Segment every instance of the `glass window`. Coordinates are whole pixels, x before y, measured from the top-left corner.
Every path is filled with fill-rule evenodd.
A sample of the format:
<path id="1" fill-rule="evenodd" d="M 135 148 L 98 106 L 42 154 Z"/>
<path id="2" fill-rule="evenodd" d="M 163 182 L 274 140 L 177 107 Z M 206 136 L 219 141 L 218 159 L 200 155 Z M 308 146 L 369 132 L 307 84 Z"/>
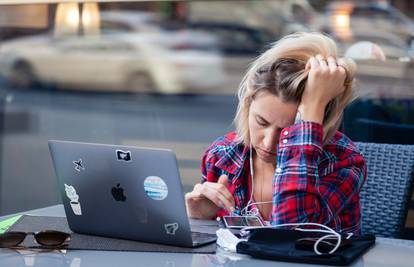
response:
<path id="1" fill-rule="evenodd" d="M 47 143 L 50 139 L 174 149 L 176 153 L 185 192 L 189 191 L 200 178 L 200 160 L 203 152 L 214 139 L 234 129 L 233 120 L 237 104 L 236 92 L 245 72 L 255 57 L 284 35 L 299 31 L 322 31 L 337 41 L 340 56 L 351 56 L 358 65 L 356 92 L 359 97 L 346 109 L 341 129 L 355 141 L 414 144 L 414 63 L 414 21 L 392 4 L 368 2 L 292 0 L 270 1 L 207 1 L 98 1 L 94 3 L 52 3 L 0 5 L 0 66 L 1 138 L 0 215 L 60 203 L 60 197 Z M 403 11 L 413 12 L 412 8 Z"/>

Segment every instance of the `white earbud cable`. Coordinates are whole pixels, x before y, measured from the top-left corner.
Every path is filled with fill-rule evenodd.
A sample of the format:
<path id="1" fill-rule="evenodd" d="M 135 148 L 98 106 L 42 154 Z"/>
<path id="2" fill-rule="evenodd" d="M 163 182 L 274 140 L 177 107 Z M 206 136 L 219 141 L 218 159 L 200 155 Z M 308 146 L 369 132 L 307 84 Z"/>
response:
<path id="1" fill-rule="evenodd" d="M 268 226 L 255 226 L 242 228 L 239 233 L 243 236 L 246 236 L 248 234 L 249 230 L 267 228 L 275 228 L 287 226 L 317 226 L 325 229 L 310 229 L 298 228 L 294 228 L 294 230 L 296 230 L 304 232 L 314 232 L 325 233 L 327 234 L 321 237 L 315 242 L 314 247 L 314 252 L 318 255 L 322 255 L 323 253 L 318 250 L 318 245 L 323 241 L 328 238 L 333 238 L 331 237 L 337 238 L 337 242 L 335 246 L 332 250 L 327 253 L 331 254 L 334 253 L 339 247 L 341 243 L 342 239 L 342 236 L 329 227 L 321 224 L 315 223 L 285 223 L 287 224 L 283 224 Z"/>

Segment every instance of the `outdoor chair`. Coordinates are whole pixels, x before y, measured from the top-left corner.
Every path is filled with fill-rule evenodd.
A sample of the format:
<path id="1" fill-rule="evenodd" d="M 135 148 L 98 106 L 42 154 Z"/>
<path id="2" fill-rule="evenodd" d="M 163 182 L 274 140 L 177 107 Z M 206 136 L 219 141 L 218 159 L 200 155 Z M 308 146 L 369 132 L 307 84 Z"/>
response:
<path id="1" fill-rule="evenodd" d="M 365 158 L 367 163 L 367 179 L 360 193 L 361 203 L 362 225 L 362 234 L 375 234 L 376 236 L 397 238 L 401 237 L 404 228 L 412 192 L 414 165 L 414 145 L 383 144 L 356 142 L 358 148 Z"/>

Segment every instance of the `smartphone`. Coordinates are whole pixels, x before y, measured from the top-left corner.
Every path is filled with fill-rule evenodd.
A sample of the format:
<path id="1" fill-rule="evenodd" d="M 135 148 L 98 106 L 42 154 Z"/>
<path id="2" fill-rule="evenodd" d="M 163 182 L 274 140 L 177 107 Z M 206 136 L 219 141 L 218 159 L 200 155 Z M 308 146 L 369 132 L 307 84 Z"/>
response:
<path id="1" fill-rule="evenodd" d="M 257 216 L 223 216 L 223 220 L 226 227 L 227 228 L 241 228 L 253 226 L 264 226 L 264 225 L 261 219 Z"/>

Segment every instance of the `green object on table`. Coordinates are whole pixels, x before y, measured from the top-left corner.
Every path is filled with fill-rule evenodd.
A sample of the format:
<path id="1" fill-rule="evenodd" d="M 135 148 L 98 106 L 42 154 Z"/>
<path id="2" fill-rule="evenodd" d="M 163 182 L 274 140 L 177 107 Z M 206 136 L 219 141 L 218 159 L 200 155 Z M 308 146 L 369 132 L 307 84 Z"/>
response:
<path id="1" fill-rule="evenodd" d="M 23 215 L 18 215 L 7 219 L 0 222 L 0 234 L 4 233 L 8 229 Z"/>

